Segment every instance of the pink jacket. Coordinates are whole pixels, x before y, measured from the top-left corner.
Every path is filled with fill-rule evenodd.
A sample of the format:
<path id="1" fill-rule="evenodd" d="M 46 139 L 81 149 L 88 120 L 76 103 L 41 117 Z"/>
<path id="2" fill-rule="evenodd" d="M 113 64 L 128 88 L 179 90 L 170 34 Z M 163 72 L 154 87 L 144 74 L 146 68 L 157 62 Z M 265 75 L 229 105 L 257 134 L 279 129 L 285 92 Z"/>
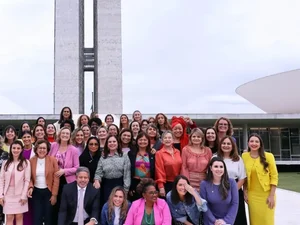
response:
<path id="1" fill-rule="evenodd" d="M 155 225 L 171 225 L 172 218 L 171 217 L 170 210 L 165 200 L 158 198 L 156 203 L 154 205 L 154 215 Z M 130 208 L 125 222 L 124 225 L 141 225 L 144 213 L 145 207 L 145 200 L 142 198 L 139 199 L 133 202 Z"/>
<path id="2" fill-rule="evenodd" d="M 10 164 L 8 167 L 6 172 L 4 168 L 6 161 L 3 162 L 0 175 L 0 198 L 6 197 L 5 196 L 9 187 L 10 182 L 13 169 L 14 169 L 15 183 L 14 187 L 15 189 L 15 195 L 21 195 L 21 199 L 27 199 L 27 194 L 30 181 L 31 172 L 30 163 L 27 159 L 27 166 L 24 165 L 24 169 L 22 171 L 18 171 L 16 166 L 15 169 L 13 164 Z"/>
<path id="3" fill-rule="evenodd" d="M 68 145 L 66 153 L 66 157 L 64 166 L 65 176 L 67 183 L 70 183 L 75 181 L 76 179 L 76 174 L 75 176 L 76 171 L 79 166 L 79 159 L 78 150 L 72 145 Z M 55 158 L 59 148 L 59 144 L 55 142 L 51 144 L 51 149 L 49 153 L 50 156 L 54 156 Z"/>

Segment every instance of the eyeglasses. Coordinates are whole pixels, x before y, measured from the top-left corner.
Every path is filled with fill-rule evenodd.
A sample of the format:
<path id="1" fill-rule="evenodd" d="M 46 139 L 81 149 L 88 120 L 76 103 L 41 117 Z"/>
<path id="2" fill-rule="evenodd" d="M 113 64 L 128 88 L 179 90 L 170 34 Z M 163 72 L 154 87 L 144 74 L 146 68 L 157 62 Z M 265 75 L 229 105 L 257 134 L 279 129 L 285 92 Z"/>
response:
<path id="1" fill-rule="evenodd" d="M 98 146 L 98 143 L 89 143 L 89 146 Z"/>
<path id="2" fill-rule="evenodd" d="M 154 195 L 156 195 L 160 192 L 156 191 L 151 191 L 147 193 L 153 196 Z"/>

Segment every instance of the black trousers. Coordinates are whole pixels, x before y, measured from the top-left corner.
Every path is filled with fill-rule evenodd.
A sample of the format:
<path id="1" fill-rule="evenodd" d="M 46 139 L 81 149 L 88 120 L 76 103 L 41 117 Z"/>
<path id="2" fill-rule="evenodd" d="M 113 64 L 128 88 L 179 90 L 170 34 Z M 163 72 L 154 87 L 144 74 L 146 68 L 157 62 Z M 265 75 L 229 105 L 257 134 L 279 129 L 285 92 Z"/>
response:
<path id="1" fill-rule="evenodd" d="M 33 214 L 33 225 L 43 225 L 43 221 L 45 225 L 52 225 L 52 218 L 53 206 L 52 206 L 50 201 L 49 201 L 52 195 L 48 188 L 42 189 L 41 189 L 34 187 L 32 197 L 32 205 L 34 213 Z"/>

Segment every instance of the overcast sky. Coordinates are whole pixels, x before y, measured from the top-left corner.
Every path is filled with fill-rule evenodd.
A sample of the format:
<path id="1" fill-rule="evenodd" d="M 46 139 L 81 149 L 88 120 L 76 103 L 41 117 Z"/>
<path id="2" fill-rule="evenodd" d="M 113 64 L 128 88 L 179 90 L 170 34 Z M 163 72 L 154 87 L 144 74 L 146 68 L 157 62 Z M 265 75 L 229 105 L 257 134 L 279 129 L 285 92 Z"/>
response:
<path id="1" fill-rule="evenodd" d="M 159 112 L 176 113 L 258 113 L 262 111 L 235 93 L 235 89 L 244 83 L 264 76 L 299 68 L 300 50 L 300 0 L 279 1 L 267 0 L 236 1 L 232 0 L 213 1 L 195 0 L 122 0 L 123 73 L 124 113 L 130 113 L 138 108 L 144 113 L 154 113 Z M 0 25 L 1 29 L 0 42 L 0 74 L 1 78 L 0 99 L 1 104 L 0 113 L 53 113 L 54 6 L 54 0 L 0 0 Z M 86 0 L 86 46 L 90 47 L 92 43 L 92 19 L 91 0 Z M 90 114 L 92 84 L 91 74 L 86 74 L 86 112 Z"/>

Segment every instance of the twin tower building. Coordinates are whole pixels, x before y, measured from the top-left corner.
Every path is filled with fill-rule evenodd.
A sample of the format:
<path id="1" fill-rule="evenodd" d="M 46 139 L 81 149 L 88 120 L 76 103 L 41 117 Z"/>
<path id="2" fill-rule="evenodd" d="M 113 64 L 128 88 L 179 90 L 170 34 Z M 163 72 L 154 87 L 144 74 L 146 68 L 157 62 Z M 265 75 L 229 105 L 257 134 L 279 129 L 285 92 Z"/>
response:
<path id="1" fill-rule="evenodd" d="M 84 0 L 55 0 L 55 15 L 54 74 L 54 113 L 58 115 L 64 106 L 69 106 L 75 114 L 80 114 L 84 113 L 84 76 L 85 72 L 93 72 L 94 76 L 93 109 L 99 113 L 111 113 L 118 114 L 122 113 L 123 106 L 122 85 L 122 47 L 121 24 L 121 0 L 94 0 L 93 5 L 93 48 L 85 48 L 84 43 Z"/>

